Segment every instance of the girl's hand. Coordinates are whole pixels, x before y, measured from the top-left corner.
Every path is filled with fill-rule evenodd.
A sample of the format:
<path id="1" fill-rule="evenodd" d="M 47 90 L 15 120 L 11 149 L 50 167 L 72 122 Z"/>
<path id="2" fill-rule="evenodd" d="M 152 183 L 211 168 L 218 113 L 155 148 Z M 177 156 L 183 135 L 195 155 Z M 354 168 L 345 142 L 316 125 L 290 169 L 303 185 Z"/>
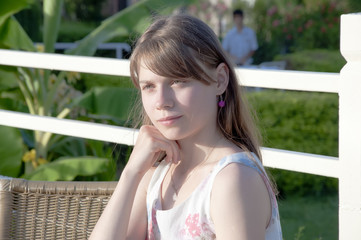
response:
<path id="1" fill-rule="evenodd" d="M 166 139 L 159 131 L 158 129 L 153 126 L 149 125 L 143 125 L 140 129 L 138 137 L 135 145 L 131 155 L 129 159 L 128 163 L 125 168 L 129 171 L 135 174 L 139 174 L 143 176 L 154 164 L 161 156 L 164 152 L 166 155 L 164 160 L 168 162 L 172 162 L 177 163 L 180 159 L 180 154 L 179 147 L 176 141 Z"/>

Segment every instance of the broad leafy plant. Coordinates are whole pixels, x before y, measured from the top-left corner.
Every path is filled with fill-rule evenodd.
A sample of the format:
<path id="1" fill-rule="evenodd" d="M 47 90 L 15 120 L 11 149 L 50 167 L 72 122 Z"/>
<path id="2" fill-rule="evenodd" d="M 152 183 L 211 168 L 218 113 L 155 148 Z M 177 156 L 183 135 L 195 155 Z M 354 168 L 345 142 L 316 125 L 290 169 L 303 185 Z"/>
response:
<path id="1" fill-rule="evenodd" d="M 0 66 L 0 108 L 5 109 L 26 112 L 37 115 L 65 118 L 74 113 L 80 107 L 91 113 L 94 120 L 105 119 L 118 123 L 126 120 L 129 112 L 127 104 L 118 104 L 128 102 L 134 92 L 128 89 L 103 87 L 84 94 L 75 91 L 67 82 L 78 75 L 75 73 L 61 72 L 39 69 L 33 69 L 18 67 Z M 103 173 L 109 171 L 114 173 L 114 161 L 110 160 L 113 150 L 93 141 L 87 141 L 56 135 L 46 132 L 21 130 L 0 126 L 0 174 L 16 177 L 21 176 L 25 178 L 37 180 L 73 180 L 80 176 L 103 176 L 102 179 L 109 180 L 113 177 L 105 177 Z M 139 34 L 148 26 L 151 16 L 161 14 L 168 14 L 176 8 L 191 1 L 181 0 L 170 1 L 162 0 L 145 0 L 133 5 L 105 20 L 95 29 L 79 42 L 76 48 L 66 52 L 68 54 L 90 56 L 94 54 L 99 44 L 110 40 L 116 37 L 128 37 L 132 34 Z M 0 1 L 0 48 L 37 52 L 54 53 L 54 48 L 61 22 L 61 13 L 63 5 L 63 0 L 43 0 L 43 45 L 37 47 L 30 38 L 13 15 L 32 4 L 39 3 L 32 0 Z M 107 174 L 107 176 L 112 176 L 115 174 Z"/>

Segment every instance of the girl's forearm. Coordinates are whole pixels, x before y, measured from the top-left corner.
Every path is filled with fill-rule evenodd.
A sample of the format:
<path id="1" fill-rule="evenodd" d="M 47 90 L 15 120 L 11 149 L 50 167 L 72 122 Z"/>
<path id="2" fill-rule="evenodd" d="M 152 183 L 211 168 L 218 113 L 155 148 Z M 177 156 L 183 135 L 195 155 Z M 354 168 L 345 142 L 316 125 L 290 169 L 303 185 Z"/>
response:
<path id="1" fill-rule="evenodd" d="M 90 239 L 100 239 L 104 240 L 111 239 L 126 239 L 131 210 L 133 205 L 133 203 L 138 186 L 142 178 L 141 174 L 134 174 L 130 172 L 125 168 L 114 191 L 114 192 L 91 234 Z"/>

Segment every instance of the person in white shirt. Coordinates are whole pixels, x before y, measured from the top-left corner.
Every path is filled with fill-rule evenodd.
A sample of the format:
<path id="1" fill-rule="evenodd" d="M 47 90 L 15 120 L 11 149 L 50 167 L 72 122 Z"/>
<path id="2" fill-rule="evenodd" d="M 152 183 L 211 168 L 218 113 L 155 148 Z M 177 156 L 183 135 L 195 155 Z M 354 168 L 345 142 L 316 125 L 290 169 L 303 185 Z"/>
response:
<path id="1" fill-rule="evenodd" d="M 239 66 L 246 65 L 250 65 L 253 61 L 252 57 L 257 49 L 258 45 L 256 35 L 254 31 L 250 27 L 244 26 L 243 19 L 243 10 L 238 9 L 233 12 L 233 18 L 235 26 L 228 32 L 223 40 L 222 45 L 224 49 L 230 56 L 233 60 L 235 64 Z"/>

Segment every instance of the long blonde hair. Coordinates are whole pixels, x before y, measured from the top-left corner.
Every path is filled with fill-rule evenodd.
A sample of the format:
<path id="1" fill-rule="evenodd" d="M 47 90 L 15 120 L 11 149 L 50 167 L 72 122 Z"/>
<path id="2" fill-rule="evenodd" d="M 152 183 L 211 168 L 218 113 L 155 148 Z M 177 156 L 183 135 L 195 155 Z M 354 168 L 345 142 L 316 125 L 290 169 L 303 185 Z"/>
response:
<path id="1" fill-rule="evenodd" d="M 241 93 L 241 88 L 238 83 L 233 64 L 224 51 L 215 33 L 205 23 L 198 19 L 187 15 L 180 14 L 172 16 L 158 18 L 145 32 L 138 40 L 130 59 L 130 71 L 132 80 L 135 86 L 139 88 L 138 77 L 141 59 L 149 69 L 158 75 L 171 78 L 191 78 L 207 84 L 215 80 L 208 74 L 206 69 L 215 69 L 221 63 L 225 63 L 229 69 L 229 83 L 225 91 L 222 96 L 226 103 L 224 107 L 218 109 L 218 126 L 225 137 L 237 145 L 245 151 L 255 153 L 261 161 L 261 156 L 259 146 L 259 134 L 254 125 L 254 121 L 250 113 L 246 100 Z M 152 124 L 142 107 L 140 116 L 142 119 L 142 124 Z"/>

